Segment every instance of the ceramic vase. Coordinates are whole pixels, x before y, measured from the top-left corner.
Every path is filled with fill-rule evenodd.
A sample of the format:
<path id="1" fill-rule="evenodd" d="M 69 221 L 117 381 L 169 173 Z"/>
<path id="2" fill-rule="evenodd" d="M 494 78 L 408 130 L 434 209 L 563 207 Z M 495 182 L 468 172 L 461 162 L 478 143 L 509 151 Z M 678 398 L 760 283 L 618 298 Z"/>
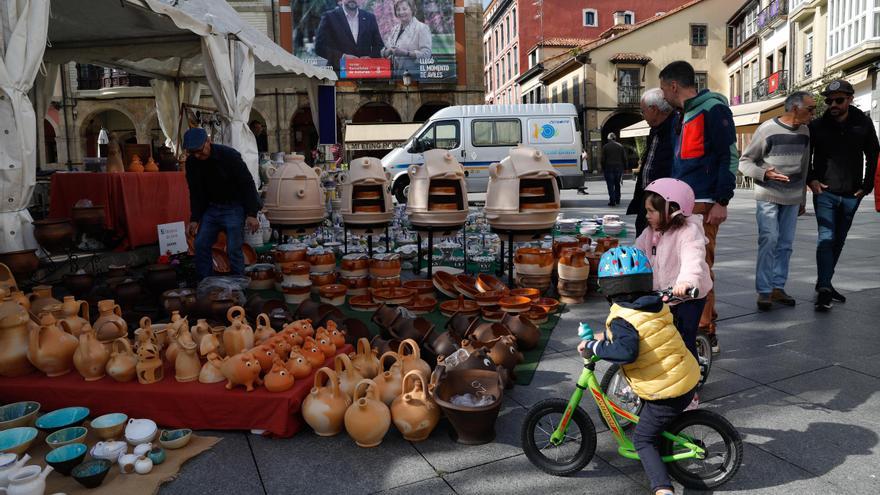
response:
<path id="1" fill-rule="evenodd" d="M 356 384 L 353 395 L 353 403 L 347 408 L 344 418 L 345 429 L 358 446 L 367 448 L 379 446 L 390 427 L 391 414 L 387 405 L 380 399 L 375 381 L 368 379 L 364 379 Z"/>

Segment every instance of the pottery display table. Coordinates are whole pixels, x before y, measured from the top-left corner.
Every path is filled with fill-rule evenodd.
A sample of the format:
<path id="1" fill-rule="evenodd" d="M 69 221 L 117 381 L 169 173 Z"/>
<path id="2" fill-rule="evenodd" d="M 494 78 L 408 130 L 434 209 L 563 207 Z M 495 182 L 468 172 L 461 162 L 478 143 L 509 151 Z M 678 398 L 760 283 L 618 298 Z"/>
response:
<path id="1" fill-rule="evenodd" d="M 313 386 L 314 373 L 306 379 L 297 380 L 291 389 L 280 393 L 270 393 L 262 386 L 250 393 L 240 386 L 230 390 L 225 390 L 225 381 L 214 384 L 204 384 L 197 382 L 180 383 L 175 380 L 173 371 L 166 366 L 164 381 L 142 386 L 137 381 L 120 383 L 108 377 L 88 383 L 75 370 L 60 377 L 50 378 L 38 373 L 16 378 L 0 377 L 0 396 L 6 402 L 31 400 L 40 402 L 42 412 L 70 406 L 84 406 L 90 409 L 92 417 L 113 412 L 122 412 L 133 418 L 150 418 L 161 426 L 171 428 L 190 428 L 196 430 L 264 430 L 276 437 L 290 437 L 296 434 L 304 424 L 300 411 L 301 404 Z M 347 344 L 338 351 L 348 353 L 354 350 Z M 332 368 L 334 360 L 330 357 L 324 365 Z"/>
<path id="2" fill-rule="evenodd" d="M 184 172 L 138 173 L 92 173 L 88 172 L 74 173 L 59 172 L 51 176 L 49 218 L 70 218 L 72 209 L 76 202 L 82 199 L 90 199 L 94 205 L 105 205 L 105 227 L 125 238 L 121 248 L 131 248 L 158 242 L 157 225 L 181 221 L 188 222 L 190 215 L 188 189 Z"/>

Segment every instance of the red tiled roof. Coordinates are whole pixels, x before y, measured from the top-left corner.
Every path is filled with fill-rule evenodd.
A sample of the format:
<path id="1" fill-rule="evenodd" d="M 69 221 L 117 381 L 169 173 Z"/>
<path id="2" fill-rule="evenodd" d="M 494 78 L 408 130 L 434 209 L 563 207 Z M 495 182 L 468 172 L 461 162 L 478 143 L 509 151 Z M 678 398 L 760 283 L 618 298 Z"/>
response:
<path id="1" fill-rule="evenodd" d="M 580 38 L 573 38 L 556 37 L 552 38 L 548 38 L 538 43 L 542 46 L 570 47 L 580 46 L 590 41 L 590 39 Z"/>
<path id="2" fill-rule="evenodd" d="M 651 58 L 645 55 L 637 53 L 629 52 L 623 52 L 617 53 L 611 57 L 610 61 L 614 63 L 621 62 L 634 62 L 644 64 L 651 62 Z"/>

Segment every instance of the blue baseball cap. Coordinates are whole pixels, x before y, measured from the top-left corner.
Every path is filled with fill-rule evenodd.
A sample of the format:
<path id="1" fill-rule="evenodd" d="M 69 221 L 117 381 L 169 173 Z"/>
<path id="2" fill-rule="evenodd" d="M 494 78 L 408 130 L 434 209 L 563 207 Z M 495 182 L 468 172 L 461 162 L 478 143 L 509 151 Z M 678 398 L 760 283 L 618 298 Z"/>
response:
<path id="1" fill-rule="evenodd" d="M 186 131 L 183 138 L 183 148 L 186 150 L 198 150 L 204 145 L 208 137 L 205 129 L 198 127 L 194 128 L 191 128 Z"/>

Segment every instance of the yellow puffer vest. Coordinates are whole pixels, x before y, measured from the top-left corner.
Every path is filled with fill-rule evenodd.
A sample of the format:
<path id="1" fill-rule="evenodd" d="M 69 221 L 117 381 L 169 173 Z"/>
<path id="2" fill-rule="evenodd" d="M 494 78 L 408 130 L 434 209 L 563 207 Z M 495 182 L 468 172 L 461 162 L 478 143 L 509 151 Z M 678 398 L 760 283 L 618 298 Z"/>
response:
<path id="1" fill-rule="evenodd" d="M 633 363 L 622 365 L 623 371 L 635 393 L 641 398 L 649 400 L 658 400 L 678 397 L 688 392 L 697 385 L 700 378 L 700 370 L 697 360 L 686 347 L 679 333 L 673 323 L 673 316 L 666 304 L 659 313 L 630 309 L 614 304 L 606 321 L 606 330 L 609 340 L 613 341 L 611 330 L 611 323 L 614 318 L 622 318 L 635 327 L 639 335 L 639 355 Z"/>

